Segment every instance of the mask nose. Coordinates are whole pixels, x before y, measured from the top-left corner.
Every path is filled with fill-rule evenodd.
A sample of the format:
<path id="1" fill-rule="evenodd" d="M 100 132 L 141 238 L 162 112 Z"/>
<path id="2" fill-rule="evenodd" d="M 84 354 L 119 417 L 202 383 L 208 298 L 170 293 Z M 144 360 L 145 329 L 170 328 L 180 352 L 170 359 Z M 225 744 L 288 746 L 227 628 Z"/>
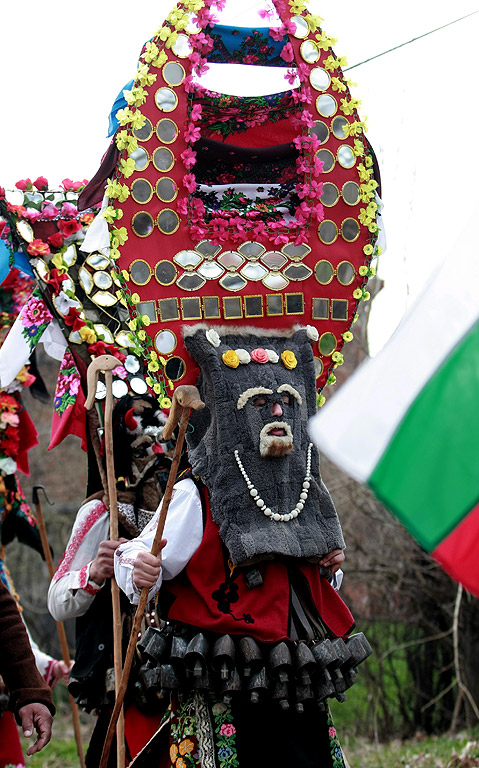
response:
<path id="1" fill-rule="evenodd" d="M 272 408 L 272 415 L 276 417 L 279 417 L 283 415 L 283 410 L 279 402 L 274 402 Z"/>

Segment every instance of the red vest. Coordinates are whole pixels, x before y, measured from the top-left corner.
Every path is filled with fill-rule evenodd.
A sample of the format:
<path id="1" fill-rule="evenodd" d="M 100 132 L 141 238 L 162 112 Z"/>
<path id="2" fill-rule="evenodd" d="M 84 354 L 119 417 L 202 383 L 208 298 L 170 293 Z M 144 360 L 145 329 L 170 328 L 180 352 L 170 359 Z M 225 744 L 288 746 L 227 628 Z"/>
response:
<path id="1" fill-rule="evenodd" d="M 320 576 L 317 564 L 301 561 L 293 564 L 280 560 L 263 561 L 256 566 L 264 579 L 261 586 L 253 588 L 247 587 L 241 568 L 230 569 L 226 552 L 219 537 L 218 527 L 212 518 L 207 490 L 203 488 L 201 492 L 206 513 L 205 529 L 201 544 L 181 574 L 172 580 L 164 582 L 162 591 L 167 589 L 169 602 L 168 619 L 176 621 L 220 634 L 249 635 L 261 642 L 278 642 L 288 638 L 290 603 L 290 584 L 288 568 L 295 567 L 302 573 L 307 582 L 312 600 L 323 623 L 332 636 L 347 636 L 355 625 L 350 611 L 326 578 Z"/>

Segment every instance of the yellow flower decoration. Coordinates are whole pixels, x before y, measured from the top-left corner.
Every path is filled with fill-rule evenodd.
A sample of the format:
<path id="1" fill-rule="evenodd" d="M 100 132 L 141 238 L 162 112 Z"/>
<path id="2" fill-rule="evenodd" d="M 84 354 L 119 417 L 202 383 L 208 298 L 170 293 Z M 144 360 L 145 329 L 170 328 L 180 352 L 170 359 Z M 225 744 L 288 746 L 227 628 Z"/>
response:
<path id="1" fill-rule="evenodd" d="M 159 369 L 159 363 L 156 361 L 150 361 L 148 364 L 148 370 L 151 372 L 157 372 Z"/>
<path id="2" fill-rule="evenodd" d="M 158 395 L 162 393 L 162 387 L 160 383 L 156 382 L 153 386 L 153 391 Z"/>
<path id="3" fill-rule="evenodd" d="M 222 358 L 222 362 L 229 367 L 236 369 L 239 365 L 239 358 L 237 354 L 234 350 L 228 350 L 227 352 L 223 353 Z"/>
<path id="4" fill-rule="evenodd" d="M 145 61 L 149 63 L 153 61 L 157 57 L 159 53 L 159 49 L 154 42 L 146 42 L 146 50 L 144 56 Z"/>
<path id="5" fill-rule="evenodd" d="M 361 299 L 363 294 L 361 289 L 359 288 L 358 288 L 353 291 L 353 298 L 357 300 Z"/>
<path id="6" fill-rule="evenodd" d="M 124 245 L 128 238 L 128 233 L 126 227 L 122 227 L 118 229 L 113 229 L 111 233 L 113 238 L 118 241 L 118 245 Z"/>
<path id="7" fill-rule="evenodd" d="M 120 162 L 120 170 L 125 178 L 129 178 L 135 171 L 135 161 L 132 157 L 127 159 L 122 159 Z"/>
<path id="8" fill-rule="evenodd" d="M 64 263 L 63 258 L 61 253 L 57 253 L 52 257 L 51 261 L 57 269 L 59 273 L 63 273 L 68 272 L 68 268 L 66 264 Z"/>
<path id="9" fill-rule="evenodd" d="M 194 750 L 194 744 L 190 739 L 186 739 L 181 742 L 179 746 L 179 751 L 182 756 L 189 754 Z"/>
<path id="10" fill-rule="evenodd" d="M 289 350 L 285 350 L 281 355 L 281 358 L 285 367 L 289 370 L 296 368 L 297 364 L 297 360 L 293 352 Z"/>
<path id="11" fill-rule="evenodd" d="M 138 333 L 138 337 L 140 341 L 145 341 L 146 339 L 146 333 L 144 330 L 140 330 Z"/>
<path id="12" fill-rule="evenodd" d="M 84 326 L 79 329 L 79 333 L 83 341 L 84 341 L 88 344 L 94 344 L 97 340 L 97 335 L 95 331 L 91 328 L 87 326 Z"/>
<path id="13" fill-rule="evenodd" d="M 172 403 L 171 399 L 167 397 L 163 397 L 160 401 L 159 403 L 161 408 L 164 409 L 168 409 L 171 407 Z"/>
<path id="14" fill-rule="evenodd" d="M 147 327 L 150 325 L 151 321 L 148 315 L 144 314 L 141 318 L 142 321 L 144 326 Z"/>
<path id="15" fill-rule="evenodd" d="M 133 293 L 131 297 L 132 301 L 135 305 L 139 303 L 140 301 L 140 297 L 138 293 Z"/>

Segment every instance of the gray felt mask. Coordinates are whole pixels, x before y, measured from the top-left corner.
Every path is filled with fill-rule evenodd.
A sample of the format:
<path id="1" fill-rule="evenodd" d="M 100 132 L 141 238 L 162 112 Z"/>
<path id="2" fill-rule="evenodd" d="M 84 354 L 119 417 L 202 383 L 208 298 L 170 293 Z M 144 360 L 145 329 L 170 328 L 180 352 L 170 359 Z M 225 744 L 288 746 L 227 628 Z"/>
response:
<path id="1" fill-rule="evenodd" d="M 193 413 L 190 422 L 195 429 L 188 437 L 189 456 L 193 469 L 209 490 L 213 520 L 218 524 L 220 535 L 235 566 L 277 556 L 288 556 L 315 560 L 334 549 L 345 547 L 333 502 L 320 477 L 318 452 L 310 442 L 307 430 L 308 421 L 316 412 L 315 374 L 312 348 L 305 329 L 282 333 L 249 328 L 209 328 L 203 324 L 187 329 L 185 345 L 200 367 L 198 387 L 207 408 Z"/>

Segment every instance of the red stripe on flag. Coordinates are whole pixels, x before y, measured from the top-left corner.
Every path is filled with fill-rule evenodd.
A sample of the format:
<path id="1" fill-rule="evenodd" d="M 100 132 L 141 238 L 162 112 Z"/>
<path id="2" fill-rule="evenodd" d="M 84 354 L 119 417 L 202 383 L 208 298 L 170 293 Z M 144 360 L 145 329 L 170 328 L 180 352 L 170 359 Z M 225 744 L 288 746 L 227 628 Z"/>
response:
<path id="1" fill-rule="evenodd" d="M 454 580 L 461 584 L 471 593 L 479 598 L 479 503 L 461 522 L 431 553 L 434 558 Z"/>

